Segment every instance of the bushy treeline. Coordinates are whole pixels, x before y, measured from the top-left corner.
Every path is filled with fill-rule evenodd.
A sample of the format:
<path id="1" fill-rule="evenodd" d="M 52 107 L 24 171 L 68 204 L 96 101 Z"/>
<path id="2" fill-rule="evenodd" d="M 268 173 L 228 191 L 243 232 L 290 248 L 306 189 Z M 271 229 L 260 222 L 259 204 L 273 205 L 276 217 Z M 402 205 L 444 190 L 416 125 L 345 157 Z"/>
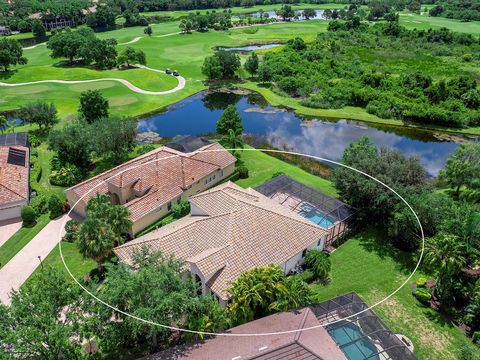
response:
<path id="1" fill-rule="evenodd" d="M 469 34 L 455 33 L 445 29 L 422 31 L 406 29 L 398 24 L 395 18 L 385 23 L 378 23 L 372 26 L 361 22 L 357 16 L 346 22 L 331 21 L 327 32 L 319 34 L 314 42 L 307 44 L 300 38 L 290 40 L 282 51 L 267 53 L 258 71 L 260 82 L 273 82 L 273 90 L 292 97 L 299 97 L 305 106 L 328 109 L 355 106 L 364 108 L 370 113 L 383 118 L 391 118 L 427 124 L 435 124 L 455 127 L 478 126 L 480 122 L 480 95 L 475 79 L 450 63 L 477 62 L 480 58 L 480 45 L 478 39 Z M 397 58 L 398 62 L 391 62 L 389 58 Z M 447 64 L 445 57 L 450 59 Z"/>
<path id="2" fill-rule="evenodd" d="M 437 0 L 434 7 L 429 11 L 429 15 L 434 17 L 438 16 L 456 19 L 459 19 L 463 21 L 480 21 L 480 2 L 476 1 L 454 0 Z"/>

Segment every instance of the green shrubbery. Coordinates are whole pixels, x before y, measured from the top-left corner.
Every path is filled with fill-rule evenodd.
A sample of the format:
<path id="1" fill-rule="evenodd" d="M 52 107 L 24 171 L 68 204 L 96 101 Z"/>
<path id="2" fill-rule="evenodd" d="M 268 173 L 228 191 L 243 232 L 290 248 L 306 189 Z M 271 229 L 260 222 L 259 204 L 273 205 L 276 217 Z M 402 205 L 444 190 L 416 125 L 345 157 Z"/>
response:
<path id="1" fill-rule="evenodd" d="M 48 207 L 50 214 L 50 219 L 53 219 L 63 214 L 64 210 L 64 203 L 56 194 L 52 194 L 48 200 Z"/>
<path id="2" fill-rule="evenodd" d="M 179 203 L 173 206 L 171 211 L 174 218 L 177 219 L 187 215 L 190 211 L 190 204 L 187 200 L 182 198 Z"/>
<path id="3" fill-rule="evenodd" d="M 244 165 L 241 165 L 237 167 L 236 170 L 238 172 L 239 176 L 240 179 L 244 179 L 248 178 L 249 174 L 249 172 L 248 168 Z"/>
<path id="4" fill-rule="evenodd" d="M 422 288 L 426 286 L 427 280 L 428 279 L 424 277 L 420 277 L 416 280 L 416 284 L 418 288 Z"/>
<path id="5" fill-rule="evenodd" d="M 468 34 L 455 33 L 445 29 L 422 31 L 405 29 L 395 21 L 367 26 L 361 26 L 352 20 L 342 23 L 334 21 L 330 23 L 328 32 L 319 34 L 313 43 L 307 44 L 292 40 L 280 51 L 265 53 L 264 61 L 259 68 L 259 82 L 274 80 L 273 91 L 284 96 L 300 97 L 301 105 L 315 108 L 332 109 L 348 106 L 356 106 L 366 108 L 367 112 L 382 118 L 391 118 L 420 123 L 457 127 L 475 126 L 479 123 L 477 111 L 480 104 L 480 93 L 474 80 L 458 71 L 449 71 L 449 78 L 437 81 L 439 70 L 444 74 L 446 69 L 438 69 L 421 64 L 415 61 L 434 62 L 436 57 L 447 55 L 458 62 L 468 62 L 480 58 L 480 45 L 476 39 Z M 403 66 L 390 62 L 392 57 L 406 59 Z M 267 67 L 270 71 L 268 79 L 263 79 L 262 70 Z M 411 60 L 412 54 L 424 60 Z M 418 71 L 419 66 L 426 67 L 425 71 Z M 467 45 L 469 53 L 465 53 Z"/>
<path id="6" fill-rule="evenodd" d="M 32 198 L 30 202 L 30 206 L 35 210 L 36 214 L 40 215 L 48 212 L 48 197 L 42 194 L 40 194 L 33 198 Z"/>
<path id="7" fill-rule="evenodd" d="M 430 292 L 427 289 L 423 288 L 417 288 L 413 290 L 413 294 L 417 299 L 418 300 L 423 303 L 426 304 L 431 300 L 432 296 Z"/>
<path id="8" fill-rule="evenodd" d="M 65 232 L 66 232 L 63 238 L 64 241 L 68 242 L 72 242 L 76 241 L 78 233 L 80 229 L 80 224 L 77 220 L 71 219 L 65 225 Z"/>
<path id="9" fill-rule="evenodd" d="M 331 262 L 329 254 L 317 249 L 309 250 L 305 257 L 305 264 L 307 267 L 307 269 L 311 271 L 315 279 L 321 283 L 325 283 L 328 281 L 331 268 Z"/>
<path id="10" fill-rule="evenodd" d="M 34 209 L 30 206 L 23 206 L 21 210 L 21 217 L 23 222 L 23 226 L 28 227 L 35 225 L 36 221 L 37 215 Z"/>
<path id="11" fill-rule="evenodd" d="M 54 185 L 65 187 L 73 186 L 82 180 L 82 173 L 80 169 L 74 165 L 68 163 L 62 166 L 61 165 L 58 169 L 52 170 L 49 179 L 51 184 Z"/>

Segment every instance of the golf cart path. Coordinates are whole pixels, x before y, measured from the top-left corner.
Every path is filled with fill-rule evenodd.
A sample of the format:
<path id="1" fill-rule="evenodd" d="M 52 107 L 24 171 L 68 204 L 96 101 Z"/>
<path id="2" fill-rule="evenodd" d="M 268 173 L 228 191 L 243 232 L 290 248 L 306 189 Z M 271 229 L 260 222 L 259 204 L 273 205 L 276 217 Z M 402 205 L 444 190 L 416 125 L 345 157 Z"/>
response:
<path id="1" fill-rule="evenodd" d="M 42 262 L 58 243 L 60 230 L 66 215 L 62 216 L 51 221 L 25 246 L 7 263 L 0 269 L 0 302 L 9 305 L 11 301 L 9 295 L 12 289 L 18 290 L 21 286 L 35 270 L 40 264 L 39 255 Z"/>
<path id="2" fill-rule="evenodd" d="M 147 35 L 145 35 L 143 36 L 135 37 L 135 38 L 127 42 L 121 43 L 116 44 L 118 45 L 127 45 L 135 43 L 141 40 L 142 39 L 147 37 Z M 158 38 L 167 37 L 169 36 L 181 34 L 183 32 L 176 32 L 172 33 L 169 33 L 161 35 L 151 36 L 152 37 Z"/>
<path id="3" fill-rule="evenodd" d="M 186 81 L 182 76 L 177 76 L 178 84 L 175 88 L 169 90 L 163 91 L 150 91 L 139 88 L 128 81 L 128 80 L 116 78 L 104 78 L 85 80 L 42 80 L 29 82 L 19 83 L 8 83 L 0 82 L 0 86 L 8 87 L 12 87 L 37 84 L 48 83 L 71 84 L 75 84 L 90 83 L 104 81 L 115 81 L 120 83 L 124 85 L 131 90 L 135 92 L 140 94 L 151 95 L 162 95 L 174 93 L 181 90 L 185 87 Z M 135 65 L 135 67 L 140 68 L 151 71 L 161 73 L 165 73 L 164 71 L 147 67 L 142 65 Z"/>

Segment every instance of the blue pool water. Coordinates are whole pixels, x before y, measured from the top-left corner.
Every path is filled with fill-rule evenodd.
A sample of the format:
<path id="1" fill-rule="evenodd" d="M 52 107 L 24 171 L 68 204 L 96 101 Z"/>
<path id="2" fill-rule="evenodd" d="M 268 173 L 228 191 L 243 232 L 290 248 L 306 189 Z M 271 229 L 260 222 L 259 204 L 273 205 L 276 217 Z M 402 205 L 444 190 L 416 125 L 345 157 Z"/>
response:
<path id="1" fill-rule="evenodd" d="M 308 219 L 314 223 L 325 229 L 329 228 L 334 224 L 335 220 L 327 216 L 318 210 L 310 206 L 306 205 L 302 206 L 302 210 L 299 214 L 303 217 Z"/>
<path id="2" fill-rule="evenodd" d="M 330 326 L 327 326 L 327 330 L 330 335 L 335 341 L 345 355 L 350 360 L 361 360 L 365 359 L 374 360 L 379 360 L 378 355 L 374 355 L 379 351 L 371 341 L 366 338 L 361 339 L 364 335 L 358 326 L 350 322 L 345 321 L 340 324 L 334 324 Z"/>

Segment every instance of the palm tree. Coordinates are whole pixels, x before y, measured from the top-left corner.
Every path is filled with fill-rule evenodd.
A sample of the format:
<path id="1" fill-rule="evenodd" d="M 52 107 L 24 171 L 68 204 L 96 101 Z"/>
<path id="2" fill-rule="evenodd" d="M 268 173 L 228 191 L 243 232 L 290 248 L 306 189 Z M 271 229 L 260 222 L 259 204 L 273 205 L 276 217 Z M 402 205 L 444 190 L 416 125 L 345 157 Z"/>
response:
<path id="1" fill-rule="evenodd" d="M 307 267 L 311 269 L 314 275 L 319 281 L 323 283 L 327 281 L 331 267 L 331 261 L 328 254 L 324 252 L 317 249 L 313 249 L 307 252 L 305 259 L 305 263 Z"/>
<path id="2" fill-rule="evenodd" d="M 238 153 L 238 149 L 242 149 L 244 148 L 244 144 L 241 131 L 238 129 L 229 129 L 227 134 L 222 137 L 221 140 L 221 144 L 228 149 L 230 149 L 230 151 L 234 156 Z"/>
<path id="3" fill-rule="evenodd" d="M 279 286 L 279 293 L 276 300 L 269 305 L 270 312 L 285 311 L 292 309 L 298 308 L 306 305 L 310 294 L 310 291 L 308 285 L 297 277 L 295 276 L 290 276 L 285 278 L 284 279 L 284 283 Z"/>
<path id="4" fill-rule="evenodd" d="M 446 300 L 449 296 L 451 289 L 452 282 L 448 281 L 454 276 L 460 273 L 463 268 L 467 265 L 466 250 L 466 244 L 460 240 L 457 236 L 449 234 L 440 233 L 427 241 L 425 249 L 425 265 L 430 269 L 436 272 L 436 284 L 435 291 L 441 301 Z"/>

